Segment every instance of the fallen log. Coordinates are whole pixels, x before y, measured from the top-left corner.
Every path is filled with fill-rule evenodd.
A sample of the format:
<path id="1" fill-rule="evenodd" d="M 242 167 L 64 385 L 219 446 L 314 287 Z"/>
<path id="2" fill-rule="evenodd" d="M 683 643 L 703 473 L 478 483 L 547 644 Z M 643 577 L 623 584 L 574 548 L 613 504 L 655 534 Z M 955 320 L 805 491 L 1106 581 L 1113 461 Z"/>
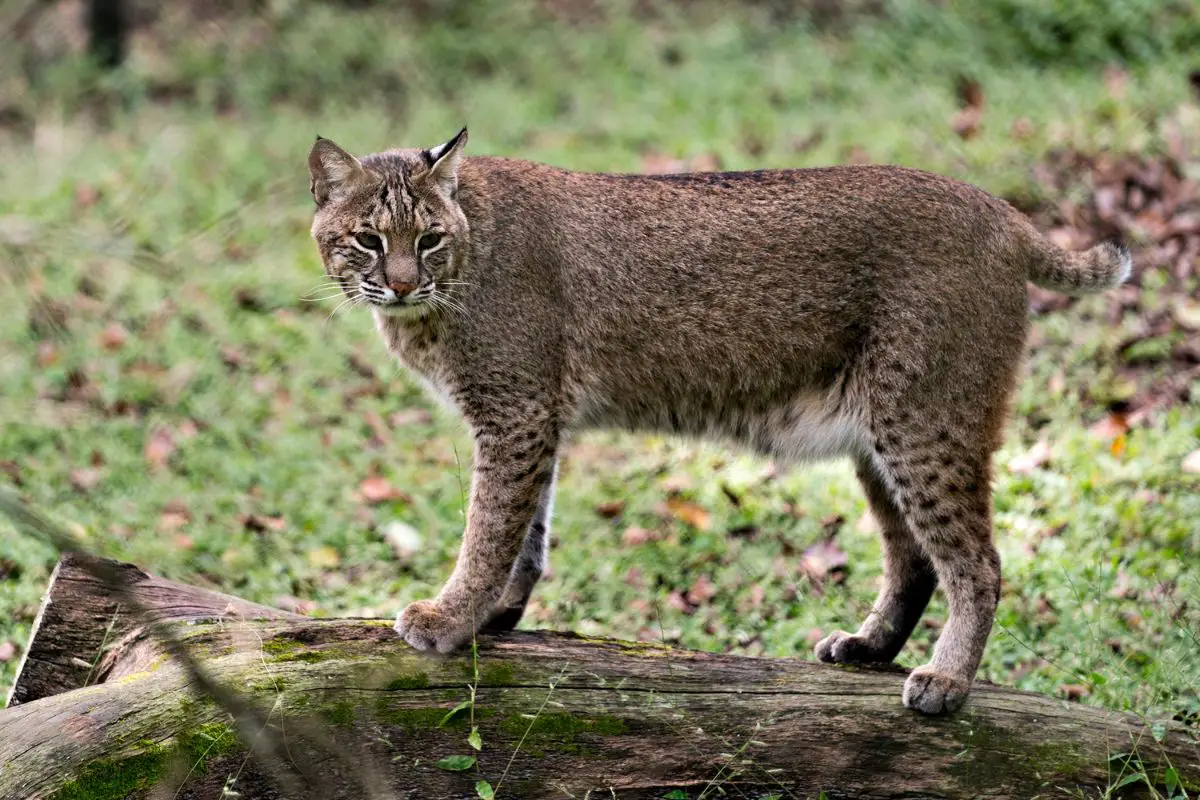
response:
<path id="1" fill-rule="evenodd" d="M 240 736 L 221 705 L 195 693 L 184 670 L 167 659 L 131 616 L 123 630 L 111 592 L 71 556 L 57 568 L 8 709 L 0 711 L 0 798 L 288 798 L 271 779 L 282 768 L 306 775 L 306 797 L 476 798 L 485 780 L 498 797 L 743 798 L 934 798 L 1094 796 L 1134 773 L 1161 785 L 1170 767 L 1191 791 L 1200 786 L 1200 747 L 1179 728 L 1153 731 L 1134 717 L 989 685 L 978 684 L 961 712 L 946 718 L 924 718 L 904 709 L 899 700 L 904 671 L 839 668 L 794 659 L 758 659 L 543 632 L 480 638 L 476 652 L 434 658 L 408 649 L 385 620 L 311 620 L 156 578 L 124 564 L 141 604 L 188 644 L 210 677 L 262 705 L 271 735 L 282 738 L 290 764 L 269 764 Z M 366 768 L 383 777 L 384 792 L 364 789 Z M 333 753 L 310 733 L 317 726 L 342 749 Z M 467 741 L 477 727 L 479 751 Z"/>

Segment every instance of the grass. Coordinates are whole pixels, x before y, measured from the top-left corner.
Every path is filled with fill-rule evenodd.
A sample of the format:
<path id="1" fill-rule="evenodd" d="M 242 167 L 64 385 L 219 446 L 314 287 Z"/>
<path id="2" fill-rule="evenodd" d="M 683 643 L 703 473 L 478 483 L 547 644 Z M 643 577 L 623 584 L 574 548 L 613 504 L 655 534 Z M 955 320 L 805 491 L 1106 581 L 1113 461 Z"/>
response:
<path id="1" fill-rule="evenodd" d="M 1169 52 L 1129 69 L 1126 90 L 1115 95 L 1095 65 L 1029 66 L 915 41 L 877 47 L 884 28 L 868 19 L 840 36 L 815 32 L 799 20 L 773 24 L 748 11 L 741 20 L 701 7 L 687 17 L 664 6 L 647 20 L 616 12 L 581 23 L 530 24 L 531 10 L 495 17 L 498 5 L 474 2 L 477 16 L 423 23 L 381 5 L 351 12 L 306 3 L 282 4 L 258 21 L 217 18 L 199 25 L 169 16 L 137 38 L 126 70 L 100 77 L 75 57 L 40 62 L 33 76 L 4 83 L 0 96 L 32 129 L 0 128 L 0 422 L 0 462 L 28 496 L 104 550 L 168 576 L 268 603 L 311 601 L 320 614 L 388 615 L 436 590 L 451 568 L 462 524 L 459 455 L 471 452 L 462 426 L 436 409 L 386 355 L 365 312 L 328 317 L 332 306 L 299 299 L 323 276 L 307 231 L 311 210 L 303 157 L 316 132 L 357 151 L 440 142 L 468 122 L 473 151 L 519 156 L 582 169 L 637 170 L 662 160 L 714 160 L 725 168 L 817 165 L 862 158 L 938 170 L 1010 196 L 1040 198 L 1032 168 L 1053 148 L 1157 152 L 1171 126 L 1192 120 L 1185 55 Z M 1195 721 L 1200 710 L 1200 490 L 1179 465 L 1200 439 L 1196 402 L 1158 413 L 1114 442 L 1087 433 L 1104 412 L 1083 400 L 1117 384 L 1115 346 L 1139 327 L 1135 316 L 1106 322 L 1101 299 L 1040 318 L 1006 446 L 997 459 L 996 518 L 1006 586 L 980 677 L 1102 706 Z M 562 470 L 551 575 L 540 587 L 524 624 L 773 656 L 808 655 L 817 632 L 856 626 L 870 605 L 881 569 L 877 536 L 861 523 L 865 505 L 847 464 L 833 463 L 773 474 L 762 461 L 714 447 L 659 438 L 590 433 L 577 440 Z M 0 639 L 23 643 L 56 555 L 0 524 Z M 965 70 L 984 87 L 984 119 L 977 136 L 964 141 L 951 130 L 956 80 Z M 833 531 L 848 561 L 843 580 L 816 580 L 798 567 L 802 553 Z M 922 663 L 946 611 L 939 599 L 900 660 Z M 395 521 L 419 530 L 423 544 L 409 557 L 398 559 L 380 533 Z M 1027 475 L 1006 465 L 1044 438 L 1051 458 Z M 367 503 L 358 487 L 370 476 L 386 479 L 391 499 Z M 648 531 L 639 545 L 622 541 L 630 526 Z M 14 676 L 13 660 L 0 664 L 0 688 Z"/>

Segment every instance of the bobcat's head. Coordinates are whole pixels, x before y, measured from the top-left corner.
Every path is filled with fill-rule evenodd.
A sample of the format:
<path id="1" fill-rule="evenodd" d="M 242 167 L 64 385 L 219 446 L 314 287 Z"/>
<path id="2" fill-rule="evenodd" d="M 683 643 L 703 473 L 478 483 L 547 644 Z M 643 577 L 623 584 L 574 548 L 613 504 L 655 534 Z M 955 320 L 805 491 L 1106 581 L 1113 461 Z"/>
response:
<path id="1" fill-rule="evenodd" d="M 352 301 L 369 304 L 385 315 L 418 317 L 447 302 L 446 289 L 457 284 L 455 278 L 468 253 L 469 229 L 464 215 L 456 200 L 458 167 L 468 136 L 465 128 L 448 142 L 427 150 L 394 150 L 364 157 L 361 161 L 326 139 L 318 138 L 309 153 L 310 188 L 317 205 L 311 232 L 319 248 L 326 271 Z"/>

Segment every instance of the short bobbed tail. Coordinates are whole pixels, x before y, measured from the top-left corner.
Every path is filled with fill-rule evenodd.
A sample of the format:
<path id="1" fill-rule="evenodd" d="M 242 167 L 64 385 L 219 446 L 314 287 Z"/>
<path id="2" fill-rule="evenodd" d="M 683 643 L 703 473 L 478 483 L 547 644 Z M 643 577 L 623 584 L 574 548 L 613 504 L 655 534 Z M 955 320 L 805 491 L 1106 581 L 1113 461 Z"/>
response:
<path id="1" fill-rule="evenodd" d="M 1127 280 L 1132 270 L 1132 258 L 1128 248 L 1116 242 L 1106 242 L 1084 251 L 1074 252 L 1063 250 L 1047 240 L 1039 234 L 1035 234 L 1036 240 L 1029 263 L 1028 277 L 1037 286 L 1068 294 L 1080 294 L 1098 292 L 1119 286 Z"/>

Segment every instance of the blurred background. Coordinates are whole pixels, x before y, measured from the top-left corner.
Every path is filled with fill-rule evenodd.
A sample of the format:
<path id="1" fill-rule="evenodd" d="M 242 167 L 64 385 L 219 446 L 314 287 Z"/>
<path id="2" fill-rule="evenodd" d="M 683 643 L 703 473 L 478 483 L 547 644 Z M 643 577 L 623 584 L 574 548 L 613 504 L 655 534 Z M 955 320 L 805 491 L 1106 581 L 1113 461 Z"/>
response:
<path id="1" fill-rule="evenodd" d="M 699 0 L 467 0 L 191 2 L 3 0 L 0 14 L 0 475 L 98 550 L 167 576 L 310 614 L 389 615 L 440 586 L 458 549 L 470 449 L 463 426 L 430 404 L 378 343 L 369 316 L 308 293 L 323 275 L 311 240 L 306 152 L 317 133 L 355 152 L 438 144 L 469 124 L 472 151 L 534 159 L 576 169 L 653 172 L 887 162 L 924 168 L 978 184 L 1027 211 L 1056 242 L 1075 249 L 1119 235 L 1133 245 L 1137 270 L 1130 286 L 1080 302 L 1030 289 L 1035 328 L 1007 445 L 996 461 L 996 520 L 1006 585 L 981 677 L 1085 702 L 1198 724 L 1200 674 L 1200 191 L 1200 7 L 1190 0 L 768 0 L 724 3 Z M 846 463 L 791 469 L 731 451 L 665 438 L 588 434 L 572 443 L 559 492 L 551 573 L 538 590 L 523 624 L 768 656 L 808 656 L 821 631 L 855 627 L 872 604 L 881 569 L 875 526 Z M 0 690 L 11 681 L 56 554 L 0 521 Z M 946 615 L 939 599 L 900 661 L 924 661 Z"/>

